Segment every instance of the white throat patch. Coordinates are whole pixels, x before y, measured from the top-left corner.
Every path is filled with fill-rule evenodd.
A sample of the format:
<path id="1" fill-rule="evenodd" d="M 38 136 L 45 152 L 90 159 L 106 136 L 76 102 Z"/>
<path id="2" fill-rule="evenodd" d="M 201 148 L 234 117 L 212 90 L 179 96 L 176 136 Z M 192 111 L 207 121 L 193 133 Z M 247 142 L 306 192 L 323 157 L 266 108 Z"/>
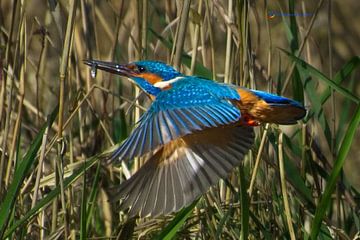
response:
<path id="1" fill-rule="evenodd" d="M 174 83 L 184 78 L 184 76 L 178 76 L 180 77 L 176 77 L 167 81 L 160 81 L 155 83 L 154 86 L 158 88 L 163 89 L 170 87 L 172 83 Z"/>

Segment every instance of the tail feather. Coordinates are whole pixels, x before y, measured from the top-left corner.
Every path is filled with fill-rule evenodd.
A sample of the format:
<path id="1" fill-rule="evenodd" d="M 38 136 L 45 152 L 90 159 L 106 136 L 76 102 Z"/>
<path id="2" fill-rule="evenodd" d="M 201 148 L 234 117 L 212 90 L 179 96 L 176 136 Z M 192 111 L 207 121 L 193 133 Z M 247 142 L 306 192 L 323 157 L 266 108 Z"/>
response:
<path id="1" fill-rule="evenodd" d="M 271 123 L 287 125 L 290 124 L 295 124 L 299 120 L 303 118 L 306 114 L 306 110 L 301 103 L 294 100 L 268 93 L 260 91 L 241 88 L 238 91 L 240 95 L 240 101 L 238 102 L 238 106 L 243 114 L 246 116 L 250 116 L 253 120 L 264 123 Z"/>

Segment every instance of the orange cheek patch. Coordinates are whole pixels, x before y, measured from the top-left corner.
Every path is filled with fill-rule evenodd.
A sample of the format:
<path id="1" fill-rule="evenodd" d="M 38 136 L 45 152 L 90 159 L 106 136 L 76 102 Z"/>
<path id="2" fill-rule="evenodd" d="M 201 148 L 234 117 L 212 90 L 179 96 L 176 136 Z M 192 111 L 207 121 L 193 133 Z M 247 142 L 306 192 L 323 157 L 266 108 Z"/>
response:
<path id="1" fill-rule="evenodd" d="M 162 78 L 159 76 L 155 74 L 149 73 L 140 73 L 142 74 L 138 74 L 137 77 L 140 77 L 144 79 L 148 82 L 153 85 L 158 82 L 162 81 Z"/>

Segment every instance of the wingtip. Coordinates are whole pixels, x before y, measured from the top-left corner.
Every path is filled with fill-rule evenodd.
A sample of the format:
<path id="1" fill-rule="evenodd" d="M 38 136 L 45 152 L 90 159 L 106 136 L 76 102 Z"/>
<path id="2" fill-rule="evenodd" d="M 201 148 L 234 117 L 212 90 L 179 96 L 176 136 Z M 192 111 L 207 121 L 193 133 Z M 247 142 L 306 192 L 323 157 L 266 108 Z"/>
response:
<path id="1" fill-rule="evenodd" d="M 275 119 L 278 121 L 273 123 L 284 125 L 288 125 L 297 124 L 298 122 L 299 121 L 305 117 L 307 113 L 307 111 L 304 107 L 291 105 L 292 106 L 284 106 L 282 107 L 283 109 L 280 108 L 277 115 L 278 117 Z M 273 107 L 274 109 L 277 107 Z"/>

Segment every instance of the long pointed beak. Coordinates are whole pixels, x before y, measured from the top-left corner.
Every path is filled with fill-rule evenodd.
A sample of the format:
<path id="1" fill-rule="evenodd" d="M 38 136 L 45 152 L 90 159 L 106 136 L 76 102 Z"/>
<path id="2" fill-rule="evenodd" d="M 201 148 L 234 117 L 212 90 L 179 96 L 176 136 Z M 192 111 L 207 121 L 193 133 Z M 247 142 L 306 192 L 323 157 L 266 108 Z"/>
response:
<path id="1" fill-rule="evenodd" d="M 95 60 L 86 60 L 82 61 L 87 65 L 94 69 L 98 69 L 115 74 L 129 77 L 133 76 L 133 75 L 137 73 L 126 65 L 113 63 L 111 62 L 107 62 Z"/>

